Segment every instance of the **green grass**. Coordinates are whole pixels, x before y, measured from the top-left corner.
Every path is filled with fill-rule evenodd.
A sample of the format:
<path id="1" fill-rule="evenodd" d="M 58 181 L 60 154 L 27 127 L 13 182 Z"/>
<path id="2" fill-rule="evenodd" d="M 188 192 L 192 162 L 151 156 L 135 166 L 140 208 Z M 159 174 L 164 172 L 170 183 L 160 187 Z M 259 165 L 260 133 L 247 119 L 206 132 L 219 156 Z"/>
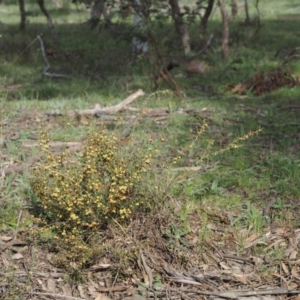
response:
<path id="1" fill-rule="evenodd" d="M 89 14 L 80 6 L 78 12 L 72 5 L 72 10 L 51 8 L 59 41 L 56 45 L 48 35 L 44 18 L 33 4 L 27 8 L 38 15 L 29 19 L 26 31 L 21 33 L 18 28 L 18 11 L 15 5 L 2 6 L 5 11 L 2 16 L 0 47 L 2 62 L 0 73 L 0 139 L 6 139 L 1 149 L 1 170 L 14 162 L 20 163 L 40 151 L 35 148 L 23 148 L 24 142 L 38 137 L 41 129 L 48 129 L 51 141 L 82 141 L 90 127 L 102 126 L 99 119 L 86 120 L 88 125 L 67 117 L 45 117 L 44 112 L 56 113 L 93 107 L 97 102 L 104 106 L 116 104 L 141 87 L 147 95 L 133 104 L 141 108 L 167 107 L 172 112 L 169 119 L 157 122 L 142 117 L 134 124 L 130 137 L 132 142 L 138 147 L 153 148 L 153 172 L 149 177 L 149 187 L 152 191 L 149 201 L 164 201 L 162 211 L 166 216 L 166 236 L 172 248 L 176 244 L 184 245 L 189 234 L 194 233 L 198 238 L 198 251 L 202 254 L 201 243 L 215 237 L 213 230 L 204 230 L 207 225 L 223 226 L 227 231 L 233 230 L 239 243 L 238 252 L 243 253 L 243 241 L 254 232 L 262 233 L 270 223 L 285 227 L 298 228 L 300 167 L 299 148 L 299 110 L 290 107 L 299 103 L 300 87 L 283 88 L 268 94 L 254 96 L 250 93 L 245 96 L 233 95 L 225 91 L 225 86 L 246 82 L 258 73 L 268 71 L 282 61 L 274 55 L 279 49 L 297 47 L 300 22 L 295 16 L 296 1 L 273 1 L 260 4 L 262 26 L 254 37 L 256 26 L 246 27 L 241 25 L 244 17 L 240 10 L 237 20 L 231 24 L 231 54 L 227 62 L 222 61 L 220 54 L 221 36 L 221 25 L 217 12 L 212 18 L 208 30 L 215 33 L 212 47 L 202 58 L 212 65 L 211 71 L 203 77 L 185 77 L 181 68 L 176 69 L 172 74 L 185 96 L 178 98 L 165 82 L 161 82 L 158 91 L 153 90 L 150 57 L 139 58 L 134 64 L 131 60 L 131 38 L 129 22 L 115 32 L 105 29 L 91 31 L 81 23 L 87 20 Z M 31 198 L 27 192 L 29 170 L 24 173 L 0 178 L 0 233 L 8 235 L 18 231 L 22 232 L 33 226 L 33 221 L 27 211 Z M 44 66 L 38 42 L 35 37 L 42 33 L 46 47 L 55 47 L 59 54 L 58 58 L 49 57 L 51 71 L 69 75 L 70 79 L 50 79 L 42 76 Z M 173 50 L 175 32 L 170 23 L 155 31 L 162 55 L 178 56 L 178 49 Z M 259 128 L 263 131 L 258 135 L 241 142 L 242 147 L 228 150 L 218 155 L 213 154 L 227 148 L 233 140 Z M 260 245 L 253 248 L 253 254 L 264 253 L 276 261 L 282 258 L 281 250 L 266 250 Z M 195 53 L 200 47 L 196 23 L 191 29 L 192 46 Z M 120 122 L 106 126 L 120 136 L 127 124 Z M 177 167 L 190 167 L 201 164 L 201 171 L 175 172 L 169 169 Z M 275 197 L 276 201 L 271 209 L 269 222 L 262 214 L 263 208 Z M 300 61 L 292 60 L 288 65 L 294 73 L 300 70 Z M 176 114 L 178 108 L 194 110 L 189 114 Z M 202 135 L 198 133 L 205 121 L 209 127 Z M 123 251 L 115 249 L 117 261 L 122 260 Z M 180 159 L 174 165 L 172 160 L 180 155 Z M 251 5 L 251 17 L 257 13 Z M 25 211 L 19 220 L 20 211 Z M 127 257 L 124 261 L 134 260 Z M 18 139 L 12 138 L 17 133 Z"/>

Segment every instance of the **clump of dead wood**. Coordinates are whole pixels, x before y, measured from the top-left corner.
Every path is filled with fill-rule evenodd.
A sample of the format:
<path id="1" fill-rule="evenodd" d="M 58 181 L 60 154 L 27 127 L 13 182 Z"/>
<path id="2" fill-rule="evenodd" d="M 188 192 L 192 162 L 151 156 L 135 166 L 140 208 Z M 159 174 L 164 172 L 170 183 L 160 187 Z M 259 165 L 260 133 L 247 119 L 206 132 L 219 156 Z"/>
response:
<path id="1" fill-rule="evenodd" d="M 261 73 L 256 74 L 253 78 L 246 83 L 240 83 L 234 86 L 227 86 L 226 89 L 232 93 L 241 95 L 245 95 L 248 91 L 256 95 L 261 95 L 265 93 L 268 93 L 283 87 L 289 88 L 300 85 L 300 75 L 293 73 L 290 68 L 281 67 L 281 66 L 273 69 L 267 72 Z"/>

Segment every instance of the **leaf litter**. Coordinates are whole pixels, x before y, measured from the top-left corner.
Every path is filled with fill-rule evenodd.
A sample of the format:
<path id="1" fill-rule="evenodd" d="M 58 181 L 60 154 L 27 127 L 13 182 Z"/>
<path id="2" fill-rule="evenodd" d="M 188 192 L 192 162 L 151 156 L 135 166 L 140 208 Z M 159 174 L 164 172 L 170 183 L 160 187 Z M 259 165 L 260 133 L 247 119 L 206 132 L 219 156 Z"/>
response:
<path id="1" fill-rule="evenodd" d="M 248 82 L 244 83 L 239 83 L 234 86 L 230 85 L 225 88 L 228 92 L 229 91 L 234 94 L 244 95 L 249 92 L 254 94 L 258 96 L 263 94 L 268 93 L 283 87 L 289 88 L 300 85 L 300 76 L 292 72 L 289 68 L 279 66 L 266 72 L 261 72 L 253 76 Z"/>

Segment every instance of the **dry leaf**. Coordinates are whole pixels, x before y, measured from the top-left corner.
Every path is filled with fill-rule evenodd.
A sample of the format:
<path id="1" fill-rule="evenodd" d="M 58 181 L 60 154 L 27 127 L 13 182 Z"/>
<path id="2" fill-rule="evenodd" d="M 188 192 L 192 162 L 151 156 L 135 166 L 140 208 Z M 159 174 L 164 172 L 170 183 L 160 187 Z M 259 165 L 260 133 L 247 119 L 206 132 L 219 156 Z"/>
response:
<path id="1" fill-rule="evenodd" d="M 81 298 L 86 298 L 86 295 L 84 289 L 82 285 L 78 285 L 78 290 Z"/>
<path id="2" fill-rule="evenodd" d="M 251 243 L 252 242 L 259 237 L 259 234 L 255 233 L 254 233 L 248 237 L 245 241 L 245 244 Z"/>
<path id="3" fill-rule="evenodd" d="M 94 300 L 110 300 L 112 299 L 108 297 L 103 294 L 99 293 Z"/>
<path id="4" fill-rule="evenodd" d="M 289 275 L 290 274 L 288 266 L 283 262 L 281 262 L 281 265 L 282 269 L 286 275 Z"/>
<path id="5" fill-rule="evenodd" d="M 110 266 L 111 268 L 111 264 L 97 264 L 92 266 L 91 265 L 90 270 L 96 271 L 99 270 L 104 270 L 109 268 Z"/>
<path id="6" fill-rule="evenodd" d="M 239 281 L 242 283 L 247 284 L 248 284 L 248 280 L 246 275 L 233 273 L 232 275 Z"/>
<path id="7" fill-rule="evenodd" d="M 289 290 L 297 290 L 297 289 L 299 286 L 300 285 L 293 281 L 291 282 L 290 280 L 287 285 Z"/>
<path id="8" fill-rule="evenodd" d="M 70 285 L 68 284 L 64 284 L 66 285 L 62 286 L 62 289 L 65 296 L 73 296 L 72 291 L 72 289 Z"/>
<path id="9" fill-rule="evenodd" d="M 56 283 L 53 277 L 49 276 L 47 279 L 47 291 L 51 293 L 56 293 Z"/>
<path id="10" fill-rule="evenodd" d="M 14 260 L 18 260 L 23 258 L 23 255 L 21 253 L 17 253 L 13 255 L 12 258 Z"/>
<path id="11" fill-rule="evenodd" d="M 298 273 L 298 266 L 294 266 L 291 271 L 292 277 L 292 278 L 296 278 L 296 279 L 300 280 L 300 277 Z"/>
<path id="12" fill-rule="evenodd" d="M 243 84 L 240 83 L 238 84 L 231 89 L 230 92 L 234 94 L 241 94 L 239 95 L 245 94 L 246 90 L 246 86 Z"/>
<path id="13" fill-rule="evenodd" d="M 1 240 L 5 242 L 7 242 L 11 240 L 12 240 L 13 237 L 9 236 L 6 236 L 4 235 L 0 237 Z"/>
<path id="14" fill-rule="evenodd" d="M 231 268 L 223 262 L 220 262 L 220 267 L 221 265 L 222 269 L 226 270 L 230 270 Z"/>
<path id="15" fill-rule="evenodd" d="M 297 258 L 298 252 L 299 251 L 294 250 L 290 252 L 292 253 L 289 254 L 289 260 L 293 260 Z"/>
<path id="16" fill-rule="evenodd" d="M 37 280 L 38 282 L 44 291 L 47 291 L 47 289 L 44 284 L 42 280 L 38 279 Z"/>
<path id="17" fill-rule="evenodd" d="M 96 297 L 98 293 L 96 290 L 96 289 L 93 285 L 89 285 L 88 288 L 88 292 L 91 296 Z"/>

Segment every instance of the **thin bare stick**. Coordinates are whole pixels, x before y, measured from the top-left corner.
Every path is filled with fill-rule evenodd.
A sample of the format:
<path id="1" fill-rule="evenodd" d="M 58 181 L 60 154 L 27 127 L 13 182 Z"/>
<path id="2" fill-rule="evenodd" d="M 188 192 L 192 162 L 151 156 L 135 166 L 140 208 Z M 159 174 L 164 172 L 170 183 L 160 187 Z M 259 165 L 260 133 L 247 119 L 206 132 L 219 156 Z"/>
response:
<path id="1" fill-rule="evenodd" d="M 254 296 L 263 295 L 280 295 L 295 294 L 299 294 L 300 292 L 299 290 L 293 290 L 281 289 L 275 288 L 275 289 L 251 291 L 252 290 L 242 291 L 236 291 L 216 292 L 207 292 L 196 290 L 189 290 L 191 289 L 186 290 L 182 290 L 182 292 L 190 293 L 194 294 L 210 296 L 214 296 L 222 298 L 231 299 L 237 299 L 240 297 Z"/>
<path id="2" fill-rule="evenodd" d="M 153 283 L 153 278 L 151 270 L 147 264 L 144 256 L 141 250 L 140 253 L 140 254 L 143 265 L 145 271 L 148 276 L 149 283 L 149 287 L 151 290 Z"/>
<path id="3" fill-rule="evenodd" d="M 238 257 L 227 255 L 222 255 L 222 257 L 228 259 L 241 261 L 249 263 L 253 263 L 254 262 L 250 260 L 252 259 L 242 258 L 244 257 Z"/>
<path id="4" fill-rule="evenodd" d="M 73 117 L 71 116 L 86 115 L 92 115 L 96 116 L 99 115 L 101 116 L 103 112 L 108 113 L 114 113 L 118 112 L 123 109 L 129 104 L 136 100 L 139 96 L 144 96 L 145 94 L 143 90 L 139 89 L 139 90 L 132 94 L 124 100 L 118 104 L 113 106 L 103 107 L 102 108 L 100 104 L 96 104 L 94 108 L 90 109 L 69 111 L 67 113 L 68 116 Z M 115 116 L 111 118 L 115 119 Z"/>
<path id="5" fill-rule="evenodd" d="M 211 43 L 214 36 L 214 34 L 211 34 L 208 39 L 205 46 L 198 52 L 194 55 L 190 57 L 189 57 L 185 60 L 190 61 L 191 61 L 195 59 L 197 57 L 204 53 L 209 47 Z"/>
<path id="6" fill-rule="evenodd" d="M 64 295 L 58 294 L 47 293 L 35 292 L 31 292 L 27 294 L 29 295 L 33 295 L 48 296 L 60 298 L 75 300 L 84 300 L 86 299 L 80 298 L 79 298 L 71 296 Z"/>
<path id="7" fill-rule="evenodd" d="M 137 99 L 138 97 L 143 96 L 145 95 L 144 91 L 140 89 L 138 91 L 132 94 L 124 100 L 118 104 L 117 105 L 103 108 L 102 110 L 106 112 L 117 112 L 121 110 L 126 106 Z"/>
<path id="8" fill-rule="evenodd" d="M 114 281 L 111 287 L 109 292 L 109 296 L 113 297 L 112 296 L 113 289 L 115 286 L 116 282 L 119 275 L 120 268 L 118 268 L 117 273 L 114 279 Z"/>
<path id="9" fill-rule="evenodd" d="M 51 78 L 69 78 L 69 76 L 63 74 L 53 73 L 49 73 L 48 70 L 50 69 L 50 65 L 46 56 L 44 44 L 42 39 L 40 35 L 38 35 L 37 38 L 39 40 L 40 44 L 40 46 L 43 58 L 45 64 L 45 68 L 43 72 L 43 75 Z"/>
<path id="10" fill-rule="evenodd" d="M 234 291 L 220 292 L 219 295 L 221 297 L 226 297 L 236 298 L 241 297 L 256 296 L 261 295 L 259 296 L 268 295 L 280 295 L 295 294 L 299 294 L 300 292 L 299 290 L 295 290 L 281 289 L 276 288 L 274 289 L 259 290 L 247 291 Z"/>
<path id="11" fill-rule="evenodd" d="M 20 221 L 22 214 L 22 212 L 24 211 L 20 210 L 17 221 L 16 227 L 14 231 L 14 236 L 13 240 L 15 240 L 17 235 L 17 231 L 20 223 Z"/>
<path id="12" fill-rule="evenodd" d="M 192 167 L 184 167 L 172 168 L 171 171 L 192 171 L 197 172 L 203 169 L 203 167 L 201 166 L 194 166 Z"/>
<path id="13" fill-rule="evenodd" d="M 54 278 L 61 278 L 65 276 L 67 274 L 63 273 L 57 273 L 51 272 L 53 273 L 40 272 L 36 272 L 34 271 L 30 273 L 33 276 L 44 277 L 46 278 L 50 276 Z M 0 272 L 0 275 L 7 277 L 14 276 L 20 277 L 24 277 L 29 275 L 28 272 L 20 271 L 17 271 L 13 272 Z M 4 248 L 0 249 L 3 250 L 3 249 Z"/>

